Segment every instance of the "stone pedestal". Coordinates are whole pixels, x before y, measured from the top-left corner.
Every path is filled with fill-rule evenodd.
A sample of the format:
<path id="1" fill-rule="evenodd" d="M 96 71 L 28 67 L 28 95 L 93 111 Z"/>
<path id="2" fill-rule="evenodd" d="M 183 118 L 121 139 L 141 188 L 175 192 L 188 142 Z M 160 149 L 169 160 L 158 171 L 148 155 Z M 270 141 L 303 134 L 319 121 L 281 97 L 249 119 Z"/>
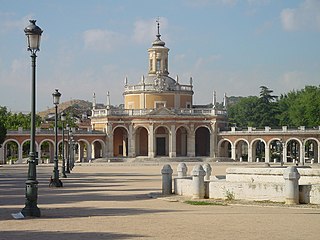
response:
<path id="1" fill-rule="evenodd" d="M 185 163 L 179 163 L 177 167 L 178 178 L 182 178 L 187 177 L 187 171 L 188 169 Z"/>
<path id="2" fill-rule="evenodd" d="M 212 169 L 210 165 L 211 164 L 205 163 L 203 166 L 204 172 L 205 170 L 205 175 L 204 179 L 205 181 L 209 181 L 210 180 L 211 172 L 212 174 Z"/>
<path id="3" fill-rule="evenodd" d="M 193 178 L 192 182 L 193 188 L 193 199 L 203 199 L 205 196 L 205 192 L 204 177 L 206 174 L 206 173 L 201 165 L 196 165 L 193 169 L 192 174 Z"/>
<path id="4" fill-rule="evenodd" d="M 163 195 L 167 195 L 172 194 L 172 175 L 173 171 L 170 165 L 169 164 L 165 164 L 167 165 L 164 165 L 161 171 L 162 175 L 162 193 Z"/>
<path id="5" fill-rule="evenodd" d="M 283 176 L 285 180 L 285 203 L 288 204 L 299 204 L 299 186 L 298 182 L 300 177 L 300 175 L 295 166 L 289 166 L 284 172 Z"/>

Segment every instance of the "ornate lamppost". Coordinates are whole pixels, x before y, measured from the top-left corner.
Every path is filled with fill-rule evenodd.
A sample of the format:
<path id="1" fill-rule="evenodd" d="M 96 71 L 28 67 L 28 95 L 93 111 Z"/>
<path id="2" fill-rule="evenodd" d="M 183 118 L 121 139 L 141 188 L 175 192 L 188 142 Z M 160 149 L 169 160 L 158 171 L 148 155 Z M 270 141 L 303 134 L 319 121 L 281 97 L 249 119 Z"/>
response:
<path id="1" fill-rule="evenodd" d="M 63 185 L 60 179 L 59 178 L 58 159 L 58 128 L 57 124 L 58 120 L 58 107 L 61 95 L 61 93 L 57 90 L 59 89 L 55 89 L 55 92 L 52 94 L 53 98 L 53 102 L 55 106 L 55 127 L 54 125 L 55 133 L 55 148 L 54 163 L 53 178 L 50 184 L 50 186 L 58 187 L 62 187 Z"/>
<path id="2" fill-rule="evenodd" d="M 65 166 L 65 161 L 64 144 L 64 123 L 66 120 L 66 113 L 64 112 L 61 113 L 62 130 L 62 173 L 61 177 L 66 178 L 67 178 Z"/>
<path id="3" fill-rule="evenodd" d="M 28 216 L 41 217 L 41 212 L 37 205 L 38 191 L 38 183 L 36 173 L 36 167 L 37 163 L 36 159 L 35 140 L 36 116 L 36 112 L 35 108 L 36 104 L 36 56 L 36 52 L 40 50 L 40 43 L 42 31 L 41 28 L 36 25 L 36 20 L 30 20 L 30 24 L 24 30 L 26 37 L 27 37 L 28 49 L 31 53 L 32 65 L 32 75 L 31 98 L 31 119 L 30 142 L 30 148 L 28 164 L 28 174 L 26 184 L 26 190 L 25 194 L 26 198 L 25 205 L 21 212 L 25 217 Z"/>

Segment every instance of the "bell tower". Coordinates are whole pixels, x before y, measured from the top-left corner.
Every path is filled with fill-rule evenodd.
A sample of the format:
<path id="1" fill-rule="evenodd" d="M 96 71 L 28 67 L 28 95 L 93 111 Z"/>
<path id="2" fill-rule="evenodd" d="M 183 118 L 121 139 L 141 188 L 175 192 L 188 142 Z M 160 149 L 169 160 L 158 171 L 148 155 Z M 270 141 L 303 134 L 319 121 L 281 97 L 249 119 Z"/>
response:
<path id="1" fill-rule="evenodd" d="M 169 49 L 165 46 L 165 42 L 161 40 L 160 29 L 160 24 L 158 19 L 157 21 L 157 31 L 156 40 L 152 43 L 152 47 L 148 49 L 149 57 L 149 70 L 148 74 L 149 76 L 162 75 L 167 76 L 169 75 L 168 68 L 168 55 Z"/>

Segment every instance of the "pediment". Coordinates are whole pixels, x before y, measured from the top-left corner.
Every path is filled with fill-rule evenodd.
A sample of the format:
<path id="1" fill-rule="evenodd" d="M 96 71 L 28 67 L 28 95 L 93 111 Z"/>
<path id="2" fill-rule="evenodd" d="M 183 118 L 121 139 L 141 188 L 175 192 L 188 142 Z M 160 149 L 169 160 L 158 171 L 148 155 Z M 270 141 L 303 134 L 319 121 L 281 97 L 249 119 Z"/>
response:
<path id="1" fill-rule="evenodd" d="M 149 113 L 149 115 L 163 115 L 161 116 L 168 115 L 175 115 L 175 113 L 167 108 L 165 107 L 161 107 L 163 108 L 159 108 L 154 110 Z"/>

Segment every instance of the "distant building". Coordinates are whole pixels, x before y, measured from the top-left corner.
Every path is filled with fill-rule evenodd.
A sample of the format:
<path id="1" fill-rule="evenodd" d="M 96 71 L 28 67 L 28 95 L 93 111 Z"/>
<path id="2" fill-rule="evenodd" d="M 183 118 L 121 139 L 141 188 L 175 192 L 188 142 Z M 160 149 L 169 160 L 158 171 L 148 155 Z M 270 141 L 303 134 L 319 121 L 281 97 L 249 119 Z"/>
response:
<path id="1" fill-rule="evenodd" d="M 135 84 L 129 84 L 128 79 L 125 77 L 124 96 L 124 107 L 115 108 L 111 108 L 109 92 L 108 94 L 106 107 L 99 108 L 94 95 L 91 121 L 92 129 L 104 131 L 107 135 L 106 142 L 106 151 L 107 157 L 138 157 L 143 156 L 151 158 L 163 156 L 172 157 L 177 157 L 181 156 L 188 157 L 202 156 L 207 157 L 215 157 L 217 154 L 217 129 L 227 125 L 226 110 L 216 110 L 215 92 L 212 104 L 208 105 L 197 106 L 193 105 L 193 82 L 191 76 L 188 84 L 181 84 L 178 76 L 174 79 L 169 76 L 168 54 L 169 50 L 161 39 L 158 22 L 158 32 L 151 48 L 148 49 L 148 74 L 144 76 Z"/>

